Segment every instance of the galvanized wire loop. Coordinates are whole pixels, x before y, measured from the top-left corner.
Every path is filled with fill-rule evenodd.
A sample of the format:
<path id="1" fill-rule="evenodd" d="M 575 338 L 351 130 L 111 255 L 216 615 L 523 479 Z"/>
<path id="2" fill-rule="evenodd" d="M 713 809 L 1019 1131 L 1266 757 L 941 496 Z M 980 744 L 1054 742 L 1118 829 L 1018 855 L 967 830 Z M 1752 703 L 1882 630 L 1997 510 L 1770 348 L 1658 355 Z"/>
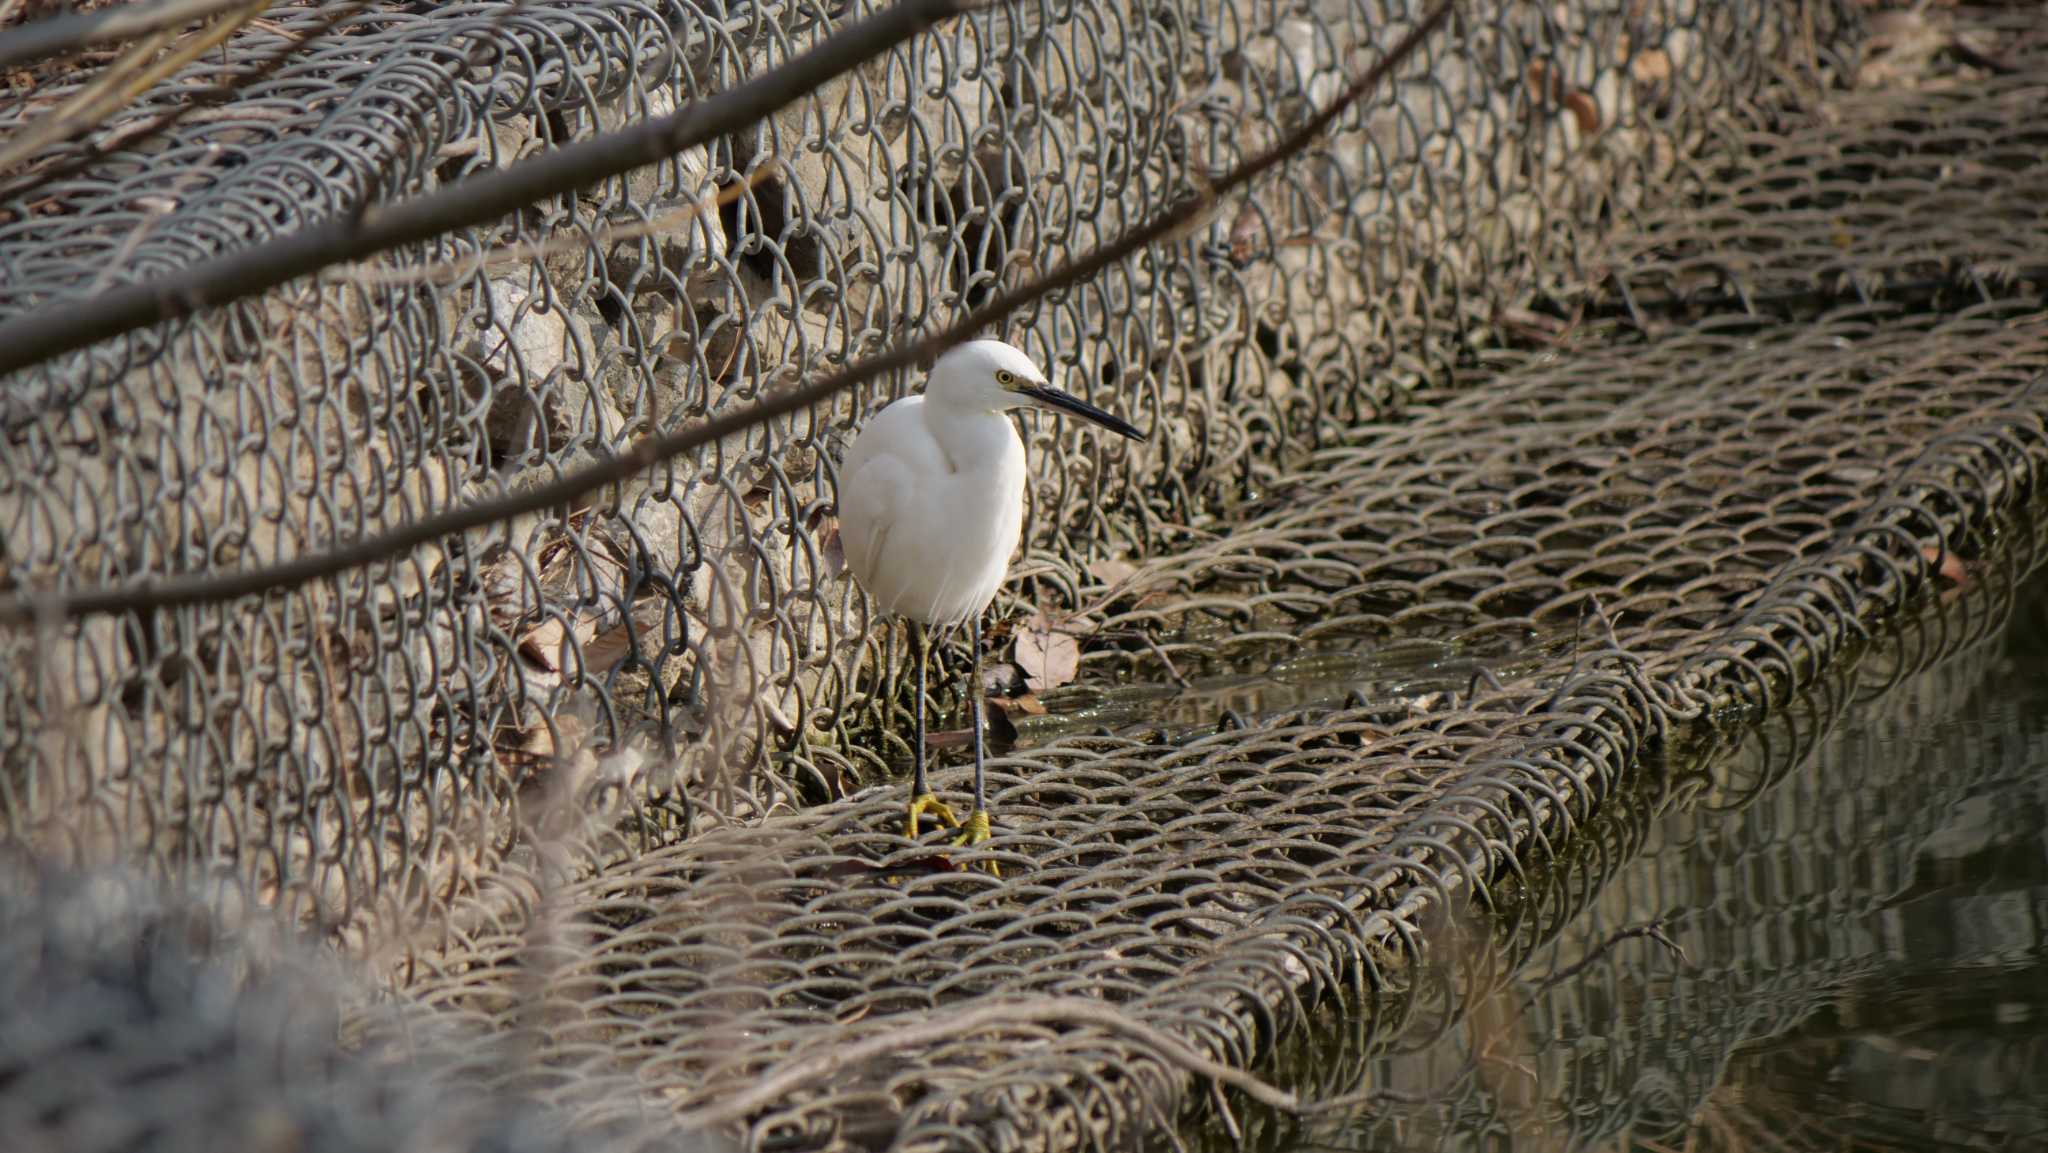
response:
<path id="1" fill-rule="evenodd" d="M 856 1038 L 1007 997 L 1093 997 L 1240 1071 L 1308 1038 L 1334 1002 L 1365 1018 L 1341 1056 L 1452 1025 L 1586 905 L 1632 850 L 1663 786 L 1643 764 L 1767 725 L 1773 763 L 1814 746 L 1841 662 L 1933 608 L 1874 684 L 1990 635 L 2040 543 L 2010 528 L 2038 498 L 2048 337 L 2037 311 L 2041 126 L 2008 113 L 2048 88 L 2048 62 L 1918 91 L 1822 92 L 1856 66 L 1852 6 L 1670 3 L 1471 7 L 1418 74 L 1344 118 L 1333 138 L 1187 232 L 1015 317 L 1002 334 L 1153 436 L 1137 446 L 1030 419 L 1029 548 L 997 614 L 1075 630 L 1087 686 L 1174 689 L 1138 721 L 1032 737 L 992 765 L 999 881 L 941 838 L 902 836 L 907 648 L 852 584 L 834 537 L 836 462 L 854 425 L 918 384 L 910 374 L 708 446 L 583 501 L 287 593 L 0 636 L 0 835 L 45 857 L 194 883 L 322 934 L 436 1019 L 529 1046 L 527 1063 L 480 1053 L 469 1071 L 588 1124 L 629 1103 L 669 1114 Z M 657 430 L 724 413 L 934 325 L 1180 199 L 1299 120 L 1416 15 L 1408 4 L 1350 0 L 1317 8 L 1006 5 L 948 24 L 745 132 L 517 216 L 16 374 L 0 402 L 0 583 L 23 589 L 250 567 L 559 473 Z M 472 174 L 714 93 L 828 36 L 836 9 L 570 3 L 373 8 L 268 77 L 130 151 L 119 133 L 228 73 L 199 60 L 115 117 L 75 176 L 0 188 L 0 316 Z M 1036 1021 L 981 1031 L 807 1085 L 748 1119 L 751 1145 L 1119 1147 L 1211 1099 L 1187 1068 L 1113 1030 Z M 233 42 L 265 51 L 318 16 L 287 5 Z M 940 649 L 934 728 L 953 725 L 961 645 Z M 74 93 L 91 68 L 39 77 L 38 99 Z M 1723 790 L 1747 798 L 1777 764 Z"/>

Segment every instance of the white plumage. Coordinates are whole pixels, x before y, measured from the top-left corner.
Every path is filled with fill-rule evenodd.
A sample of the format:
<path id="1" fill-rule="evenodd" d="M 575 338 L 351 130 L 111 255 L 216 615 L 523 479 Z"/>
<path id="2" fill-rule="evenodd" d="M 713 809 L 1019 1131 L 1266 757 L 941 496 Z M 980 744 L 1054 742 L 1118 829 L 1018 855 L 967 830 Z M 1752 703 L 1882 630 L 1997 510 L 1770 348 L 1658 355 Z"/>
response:
<path id="1" fill-rule="evenodd" d="M 979 619 L 1003 581 L 1021 529 L 1027 473 L 1024 446 L 1006 410 L 1031 405 L 1066 411 L 1136 440 L 1143 434 L 1127 423 L 1049 386 L 1042 371 L 1021 351 L 1001 341 L 979 339 L 949 350 L 934 364 L 923 394 L 896 400 L 861 428 L 841 463 L 839 474 L 839 533 L 847 564 L 876 607 L 926 626 L 971 625 L 978 682 Z M 918 812 L 929 810 L 948 824 L 957 824 L 949 809 L 925 791 L 923 738 L 924 646 L 918 645 L 917 736 L 913 744 L 916 774 L 908 825 L 915 838 Z M 983 786 L 980 693 L 972 691 L 976 802 L 963 843 L 972 844 L 989 836 Z"/>
<path id="2" fill-rule="evenodd" d="M 1043 385 L 1043 377 L 1022 352 L 999 342 L 981 340 L 952 351 L 935 366 L 925 393 L 895 401 L 860 430 L 842 465 L 840 480 L 840 534 L 848 564 L 876 607 L 932 626 L 955 626 L 984 612 L 1004 578 L 1021 529 L 1026 468 L 1024 448 L 1014 426 L 998 405 L 1030 402 L 995 385 L 998 367 L 1019 379 Z"/>

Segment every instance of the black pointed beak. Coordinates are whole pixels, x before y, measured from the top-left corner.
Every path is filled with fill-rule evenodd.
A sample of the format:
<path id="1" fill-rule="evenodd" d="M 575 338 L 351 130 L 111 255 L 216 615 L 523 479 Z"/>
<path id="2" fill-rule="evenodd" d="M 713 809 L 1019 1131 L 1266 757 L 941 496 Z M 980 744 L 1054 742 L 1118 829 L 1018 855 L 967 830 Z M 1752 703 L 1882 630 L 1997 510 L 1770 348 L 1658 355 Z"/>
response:
<path id="1" fill-rule="evenodd" d="M 1039 405 L 1072 414 L 1133 440 L 1145 440 L 1145 434 L 1127 422 L 1060 390 L 1044 385 L 1020 387 L 1017 392 Z"/>

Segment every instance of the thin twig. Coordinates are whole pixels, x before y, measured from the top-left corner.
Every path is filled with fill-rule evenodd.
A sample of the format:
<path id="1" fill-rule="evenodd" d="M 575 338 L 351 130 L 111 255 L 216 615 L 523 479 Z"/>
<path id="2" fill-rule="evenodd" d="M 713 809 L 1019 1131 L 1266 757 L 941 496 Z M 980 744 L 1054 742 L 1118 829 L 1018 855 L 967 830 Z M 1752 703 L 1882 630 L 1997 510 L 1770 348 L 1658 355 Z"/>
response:
<path id="1" fill-rule="evenodd" d="M 1192 686 L 1156 639 L 1144 628 L 1132 629 L 1110 630 L 1096 633 L 1093 639 L 1108 640 L 1136 640 L 1144 644 L 1160 662 L 1178 688 L 1187 689 Z"/>
<path id="2" fill-rule="evenodd" d="M 1675 955 L 1682 967 L 1692 969 L 1692 963 L 1684 948 L 1671 937 L 1660 919 L 1655 920 L 1615 931 L 1575 962 L 1548 975 L 1536 985 L 1536 994 L 1528 998 L 1520 1009 L 1525 1013 L 1533 1006 L 1542 992 L 1576 976 L 1623 941 L 1636 938 L 1647 938 Z"/>
<path id="3" fill-rule="evenodd" d="M 143 579 L 125 586 L 19 593 L 0 608 L 0 620 L 22 620 L 42 611 L 73 617 L 105 612 L 146 611 L 191 604 L 214 603 L 302 584 L 387 559 L 448 536 L 572 502 L 596 490 L 622 482 L 659 463 L 761 423 L 818 404 L 837 393 L 914 364 L 998 322 L 1017 309 L 1088 278 L 1212 210 L 1217 199 L 1238 190 L 1307 146 L 1355 101 L 1411 56 L 1450 14 L 1455 0 L 1440 0 L 1420 22 L 1322 112 L 1225 175 L 1205 195 L 1188 198 L 1077 261 L 1018 288 L 1006 291 L 948 328 L 742 410 L 711 417 L 697 425 L 640 440 L 618 455 L 530 489 L 444 510 L 380 534 L 270 566 L 233 572 Z M 829 75 L 865 57 L 852 49 L 817 59 L 843 38 L 861 32 L 861 47 L 878 38 L 891 43 L 921 26 L 929 12 L 954 10 L 954 3 L 911 1 L 852 29 L 768 77 L 777 89 L 795 81 L 775 78 L 801 66 Z M 664 142 L 688 138 L 698 122 L 723 124 L 734 105 L 714 96 Z M 328 262 L 368 254 L 348 233 L 320 242 L 346 247 Z M 776 98 L 753 82 L 727 94 L 766 104 Z M 0 325 L 0 372 L 8 360 L 17 325 Z M 423 224 L 424 210 L 408 214 L 407 227 Z M 396 226 L 372 224 L 379 235 L 391 235 Z M 576 149 L 563 149 L 542 160 L 564 157 Z M 521 195 L 538 180 L 515 185 Z M 388 219 L 388 213 L 372 213 L 372 222 Z M 503 184 L 493 184 L 494 193 L 509 192 Z M 483 180 L 456 186 L 456 193 Z"/>
<path id="4" fill-rule="evenodd" d="M 589 236 L 579 232 L 514 245 L 486 248 L 474 254 L 416 268 L 393 268 L 375 265 L 325 270 L 321 276 L 368 286 L 390 286 L 428 283 L 446 284 L 466 278 L 495 263 L 521 262 L 577 250 L 593 243 L 605 245 L 618 240 L 670 234 L 702 215 L 706 209 L 721 209 L 785 170 L 780 160 L 771 157 L 744 180 L 729 184 L 707 202 L 694 201 L 645 221 L 598 227 Z"/>
<path id="5" fill-rule="evenodd" d="M 1382 1088 L 1359 1088 L 1346 1093 L 1305 1101 L 1298 1101 L 1289 1112 L 1300 1118 L 1311 1118 L 1339 1113 L 1353 1113 L 1369 1107 L 1392 1105 L 1411 1107 L 1442 1103 L 1443 1094 L 1417 1094 Z M 1472 1068 L 1474 1063 L 1467 1062 L 1467 1068 Z"/>
<path id="6" fill-rule="evenodd" d="M 0 195 L 19 198 L 41 186 L 67 179 L 104 157 L 115 148 L 133 149 L 165 133 L 198 111 L 215 106 L 267 79 L 282 65 L 368 7 L 372 0 L 354 0 L 322 9 L 314 25 L 305 34 L 267 53 L 252 69 L 226 82 L 190 91 L 177 106 L 140 125 L 119 129 L 114 140 L 88 141 L 79 153 L 53 166 L 29 171 L 25 180 L 0 189 Z M 109 271 L 115 270 L 120 262 L 110 262 Z"/>
<path id="7" fill-rule="evenodd" d="M 172 33 L 160 32 L 138 44 L 55 111 L 24 126 L 0 146 L 0 173 L 45 147 L 99 124 L 127 102 L 206 53 L 263 12 L 269 0 L 241 0 L 244 7 L 178 43 L 163 59 L 152 59 L 175 39 Z"/>
<path id="8" fill-rule="evenodd" d="M 1291 1114 L 1303 1111 L 1299 1098 L 1252 1075 L 1210 1059 L 1171 1034 L 1141 1021 L 1105 1002 L 1080 997 L 1051 997 L 1020 1001 L 1002 1001 L 954 1011 L 920 1024 L 900 1027 L 852 1044 L 835 1044 L 818 1053 L 793 1061 L 744 1089 L 698 1109 L 682 1113 L 677 1119 L 685 1127 L 711 1128 L 743 1119 L 806 1084 L 827 1082 L 844 1067 L 985 1030 L 1007 1026 L 1061 1024 L 1094 1028 L 1128 1037 L 1171 1064 L 1240 1091 L 1259 1103 Z"/>
<path id="9" fill-rule="evenodd" d="M 1140 637 L 1150 650 L 1160 661 L 1177 686 L 1184 689 L 1191 687 L 1189 682 L 1181 673 L 1165 651 L 1149 633 L 1141 629 L 1139 633 Z"/>
<path id="10" fill-rule="evenodd" d="M 187 25 L 247 4 L 250 0 L 166 0 L 153 4 L 133 4 L 41 20 L 9 30 L 0 40 L 0 70 L 46 57 L 112 41 L 124 41 L 163 29 Z"/>
<path id="11" fill-rule="evenodd" d="M 690 105 L 678 113 L 537 155 L 521 163 L 391 205 L 371 205 L 145 282 L 126 285 L 88 300 L 57 300 L 0 325 L 0 374 L 11 372 L 153 323 L 183 318 L 203 309 L 243 299 L 321 269 L 405 245 L 429 241 L 457 229 L 493 223 L 534 203 L 571 193 L 704 144 L 756 122 L 939 21 L 968 10 L 977 0 L 904 0 L 849 27 L 782 66 Z"/>

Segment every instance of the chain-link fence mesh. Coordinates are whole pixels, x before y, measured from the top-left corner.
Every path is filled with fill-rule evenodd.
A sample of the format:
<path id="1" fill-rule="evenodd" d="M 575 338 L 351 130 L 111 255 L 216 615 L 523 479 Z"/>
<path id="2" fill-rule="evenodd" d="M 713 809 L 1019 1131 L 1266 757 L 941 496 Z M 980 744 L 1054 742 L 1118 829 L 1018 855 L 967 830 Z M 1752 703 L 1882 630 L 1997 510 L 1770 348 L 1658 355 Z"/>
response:
<path id="1" fill-rule="evenodd" d="M 265 931 L 232 928 L 202 899 L 168 897 L 145 879 L 110 869 L 85 873 L 40 866 L 9 853 L 0 875 L 0 988 L 6 1007 L 0 1045 L 0 1126 L 10 1149 L 29 1151 L 123 1148 L 171 1151 L 294 1149 L 338 1153 L 400 1150 L 539 1151 L 658 1149 L 716 1153 L 727 1144 L 677 1136 L 633 1095 L 587 1081 L 593 1099 L 602 1093 L 614 1115 L 577 1121 L 449 1073 L 460 1068 L 517 1070 L 530 1056 L 513 1040 L 462 1033 L 421 1013 L 380 1008 L 366 1018 L 401 1043 L 343 1046 L 344 1022 L 368 1000 L 359 975 L 333 958 Z"/>
<path id="2" fill-rule="evenodd" d="M 25 375 L 12 390 L 13 574 L 18 585 L 260 563 L 464 498 L 520 486 L 921 328 L 1156 211 L 1194 179 L 1267 142 L 1411 18 L 1402 5 L 1335 5 L 1310 11 L 1000 8 L 940 31 L 747 133 L 481 233 L 324 278 L 164 335 L 145 334 Z M 23 638 L 10 688 L 18 821 L 185 867 L 226 865 L 268 900 L 300 904 L 325 925 L 440 906 L 508 847 L 520 794 L 559 753 L 626 782 L 640 846 L 684 835 L 698 815 L 747 818 L 845 786 L 850 774 L 779 770 L 758 749 L 819 746 L 863 782 L 884 767 L 850 732 L 894 731 L 873 688 L 877 631 L 825 546 L 838 434 L 885 397 L 859 397 L 717 446 L 584 506 L 243 609 L 86 624 L 39 679 Z M 1521 5 L 1477 14 L 1319 152 L 1196 236 L 1134 261 L 1017 322 L 1016 339 L 1154 432 L 1153 447 L 1071 450 L 1034 490 L 1032 538 L 1081 559 L 1115 545 L 1154 553 L 1311 447 L 1379 413 L 1433 365 L 1446 371 L 1463 332 L 1650 184 L 1641 168 L 1691 154 L 1715 106 L 1752 100 L 1827 10 L 1623 5 L 1558 20 Z M 825 11 L 752 9 L 723 22 L 693 8 L 568 5 L 392 11 L 347 23 L 232 103 L 45 187 L 21 176 L 5 239 L 10 311 L 180 264 L 308 217 L 426 186 L 683 102 L 768 67 L 830 31 Z M 313 15 L 284 8 L 236 41 L 259 59 Z M 1590 122 L 1558 102 L 1606 101 Z M 1589 123 L 1609 160 L 1584 162 Z M 25 121 L 66 93 L 15 105 Z M 65 453 L 66 444 L 123 445 L 107 454 Z M 208 799 L 238 793 L 225 821 Z"/>
<path id="3" fill-rule="evenodd" d="M 1952 595 L 1747 734 L 1738 755 L 1684 766 L 1642 794 L 1643 803 L 1554 876 L 1548 899 L 1587 906 L 1525 979 L 1501 989 L 1464 1018 L 1424 1021 L 1392 1056 L 1349 1053 L 1308 1066 L 1329 1091 L 1374 1085 L 1359 1111 L 1304 1128 L 1273 1117 L 1249 1121 L 1258 1149 L 1482 1149 L 1504 1132 L 1521 1148 L 1738 1149 L 1761 1143 L 1792 1149 L 2031 1148 L 2044 1136 L 2039 1022 L 2017 1007 L 2038 1002 L 2041 919 L 2029 913 L 2047 747 L 2037 669 L 2048 590 L 2036 576 L 2027 602 L 2007 602 L 2016 571 Z M 2004 861 L 1987 876 L 1977 859 Z"/>
<path id="4" fill-rule="evenodd" d="M 1033 434 L 1028 553 L 998 615 L 1045 614 L 1084 644 L 1083 681 L 1165 680 L 1404 645 L 1495 670 L 1471 682 L 1049 741 L 993 765 L 1001 882 L 897 835 L 890 765 L 906 760 L 902 648 L 835 559 L 832 468 L 847 431 L 890 396 L 852 395 L 710 447 L 584 502 L 298 589 L 238 603 L 19 630 L 0 638 L 0 805 L 11 840 L 65 863 L 119 863 L 331 935 L 418 1002 L 531 1041 L 523 1064 L 479 1056 L 478 1078 L 591 1109 L 594 1076 L 702 1120 L 777 1072 L 826 1070 L 745 1112 L 752 1144 L 1073 1146 L 1161 1129 L 1200 1101 L 1200 1083 L 1146 1029 L 1241 1068 L 1328 1002 L 1378 1031 L 1442 903 L 1501 905 L 1626 789 L 1636 760 L 1813 681 L 1919 590 L 1962 573 L 2036 493 L 2048 345 L 2032 289 L 2048 67 L 2022 13 L 1987 13 L 1908 83 L 1822 97 L 1855 73 L 1860 5 L 1620 0 L 1592 5 L 1475 4 L 1327 141 L 1198 229 L 1018 316 L 1007 332 L 1068 386 L 1152 432 L 1141 446 L 1046 427 Z M 940 323 L 1141 220 L 1297 122 L 1417 19 L 1409 3 L 998 6 L 946 24 L 749 131 L 482 228 L 17 373 L 5 383 L 0 520 L 10 590 L 256 566 L 551 476 Z M 805 5 L 549 4 L 372 7 L 316 37 L 317 10 L 280 5 L 83 135 L 0 175 L 0 316 L 50 305 L 681 106 L 814 45 L 853 12 Z M 0 123 L 18 134 L 117 66 L 25 78 Z M 288 63 L 157 133 L 142 124 L 302 36 Z M 1003 999 L 1092 997 L 1100 1015 L 1008 1020 Z M 1527 915 L 1504 928 L 1503 967 L 1555 931 L 1561 915 Z"/>

